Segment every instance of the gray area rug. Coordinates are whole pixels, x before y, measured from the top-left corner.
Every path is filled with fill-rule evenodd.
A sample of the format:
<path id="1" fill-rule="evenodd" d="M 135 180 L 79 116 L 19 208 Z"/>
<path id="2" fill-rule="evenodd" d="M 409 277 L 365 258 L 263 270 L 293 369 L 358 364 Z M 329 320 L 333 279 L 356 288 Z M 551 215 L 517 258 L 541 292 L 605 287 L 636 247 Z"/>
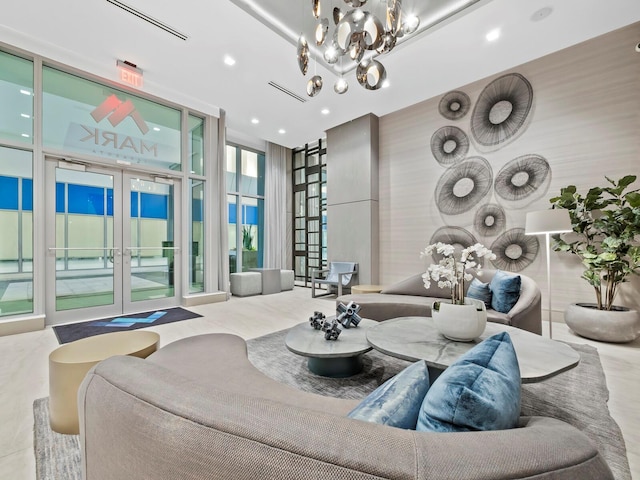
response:
<path id="1" fill-rule="evenodd" d="M 79 435 L 63 435 L 52 431 L 49 426 L 49 417 L 48 398 L 42 398 L 34 401 L 34 451 L 36 462 L 36 479 L 41 480 L 81 480 L 81 464 L 79 440 Z"/>
<path id="2" fill-rule="evenodd" d="M 607 403 L 609 396 L 605 377 L 596 348 L 586 345 L 568 344 L 580 354 L 581 360 L 577 367 L 542 382 L 522 385 L 522 416 L 543 416 L 557 418 L 575 426 L 594 441 L 618 480 L 631 480 L 625 445 L 620 428 L 610 415 Z M 359 375 L 344 379 L 333 379 L 317 376 L 308 371 L 306 358 L 291 353 L 284 346 L 285 330 L 248 341 L 249 358 L 254 365 L 267 375 L 281 382 L 306 391 L 334 397 L 357 399 L 363 398 L 382 383 L 410 364 L 374 351 L 366 353 L 364 369 Z"/>
<path id="3" fill-rule="evenodd" d="M 554 417 L 572 424 L 589 436 L 597 445 L 618 480 L 631 480 L 624 441 L 620 429 L 610 415 L 607 405 L 609 394 L 597 349 L 584 345 L 570 344 L 582 357 L 577 367 L 541 383 L 523 385 L 522 414 Z M 410 364 L 373 351 L 365 355 L 363 372 L 355 376 L 343 379 L 333 379 L 317 376 L 308 371 L 305 358 L 290 353 L 284 346 L 285 330 L 247 341 L 250 361 L 265 374 L 281 382 L 305 391 L 342 398 L 359 399 L 364 397 L 388 379 Z M 38 480 L 79 480 L 81 476 L 80 457 L 78 436 L 57 434 L 49 429 L 48 398 L 34 401 L 34 447 Z"/>

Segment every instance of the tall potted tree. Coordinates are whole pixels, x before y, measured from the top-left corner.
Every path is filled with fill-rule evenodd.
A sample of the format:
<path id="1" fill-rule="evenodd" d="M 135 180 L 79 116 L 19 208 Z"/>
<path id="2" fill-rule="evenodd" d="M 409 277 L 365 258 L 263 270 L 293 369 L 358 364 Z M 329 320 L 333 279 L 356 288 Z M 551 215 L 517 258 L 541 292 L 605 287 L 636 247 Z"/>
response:
<path id="1" fill-rule="evenodd" d="M 595 303 L 579 303 L 570 305 L 565 312 L 565 321 L 573 331 L 584 337 L 611 342 L 629 342 L 640 336 L 640 316 L 637 311 L 613 304 L 621 283 L 628 281 L 630 275 L 640 273 L 640 189 L 628 189 L 636 180 L 636 175 L 627 175 L 616 182 L 605 176 L 609 186 L 591 188 L 583 197 L 573 185 L 562 188 L 559 196 L 550 199 L 553 208 L 563 208 L 569 211 L 573 227 L 573 233 L 555 235 L 552 247 L 555 251 L 568 252 L 579 256 L 585 269 L 581 277 L 593 287 L 596 299 Z"/>

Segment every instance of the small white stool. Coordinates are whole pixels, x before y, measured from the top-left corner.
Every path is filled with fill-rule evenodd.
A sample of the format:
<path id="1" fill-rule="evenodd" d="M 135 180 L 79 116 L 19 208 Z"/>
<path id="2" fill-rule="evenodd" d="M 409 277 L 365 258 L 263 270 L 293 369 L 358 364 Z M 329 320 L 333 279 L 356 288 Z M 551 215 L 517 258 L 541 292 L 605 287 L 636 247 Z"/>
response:
<path id="1" fill-rule="evenodd" d="M 294 287 L 294 270 L 280 270 L 281 282 L 281 290 L 283 291 L 288 290 L 292 290 Z"/>
<path id="2" fill-rule="evenodd" d="M 232 295 L 241 297 L 253 295 L 257 295 L 262 293 L 262 275 L 258 272 L 238 272 L 230 274 L 230 290 Z"/>

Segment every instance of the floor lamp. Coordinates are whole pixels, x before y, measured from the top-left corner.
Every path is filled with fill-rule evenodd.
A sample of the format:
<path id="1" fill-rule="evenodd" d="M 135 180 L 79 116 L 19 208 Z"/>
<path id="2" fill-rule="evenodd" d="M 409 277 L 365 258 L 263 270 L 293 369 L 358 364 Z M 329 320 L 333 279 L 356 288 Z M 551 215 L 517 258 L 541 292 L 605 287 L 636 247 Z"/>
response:
<path id="1" fill-rule="evenodd" d="M 525 231 L 525 235 L 534 235 L 545 234 L 546 252 L 547 286 L 549 333 L 551 339 L 552 337 L 552 322 L 551 299 L 550 249 L 550 235 L 560 233 L 569 232 L 573 230 L 568 210 L 564 209 L 553 209 L 530 212 L 526 213 Z"/>

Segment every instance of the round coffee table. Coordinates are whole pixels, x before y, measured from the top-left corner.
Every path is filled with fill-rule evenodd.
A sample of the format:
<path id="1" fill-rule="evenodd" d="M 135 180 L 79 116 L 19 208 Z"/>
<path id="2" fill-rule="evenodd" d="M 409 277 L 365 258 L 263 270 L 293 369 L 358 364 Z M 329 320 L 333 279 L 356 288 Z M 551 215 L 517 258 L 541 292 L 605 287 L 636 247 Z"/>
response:
<path id="1" fill-rule="evenodd" d="M 308 322 L 299 324 L 290 329 L 286 337 L 285 344 L 291 352 L 308 358 L 307 364 L 310 371 L 321 376 L 337 378 L 342 378 L 358 374 L 362 369 L 362 355 L 372 349 L 366 338 L 366 330 L 379 322 L 363 318 L 357 327 L 343 328 L 337 340 L 326 340 L 322 331 L 313 329 Z"/>
<path id="2" fill-rule="evenodd" d="M 50 425 L 53 431 L 65 434 L 79 434 L 77 399 L 79 386 L 89 370 L 100 361 L 115 355 L 129 355 L 144 358 L 156 351 L 160 338 L 158 333 L 150 331 L 137 330 L 103 334 L 85 338 L 62 345 L 53 351 L 49 357 L 49 385 L 50 397 L 49 401 Z"/>
<path id="3" fill-rule="evenodd" d="M 410 361 L 425 360 L 433 379 L 462 355 L 484 339 L 506 330 L 509 334 L 517 356 L 523 383 L 539 382 L 574 367 L 579 363 L 580 355 L 567 344 L 544 338 L 528 331 L 505 325 L 488 322 L 485 330 L 481 336 L 470 342 L 460 342 L 447 339 L 436 330 L 433 319 L 429 317 L 402 317 L 381 322 L 367 330 L 367 339 L 370 345 L 377 350 L 388 355 Z"/>

